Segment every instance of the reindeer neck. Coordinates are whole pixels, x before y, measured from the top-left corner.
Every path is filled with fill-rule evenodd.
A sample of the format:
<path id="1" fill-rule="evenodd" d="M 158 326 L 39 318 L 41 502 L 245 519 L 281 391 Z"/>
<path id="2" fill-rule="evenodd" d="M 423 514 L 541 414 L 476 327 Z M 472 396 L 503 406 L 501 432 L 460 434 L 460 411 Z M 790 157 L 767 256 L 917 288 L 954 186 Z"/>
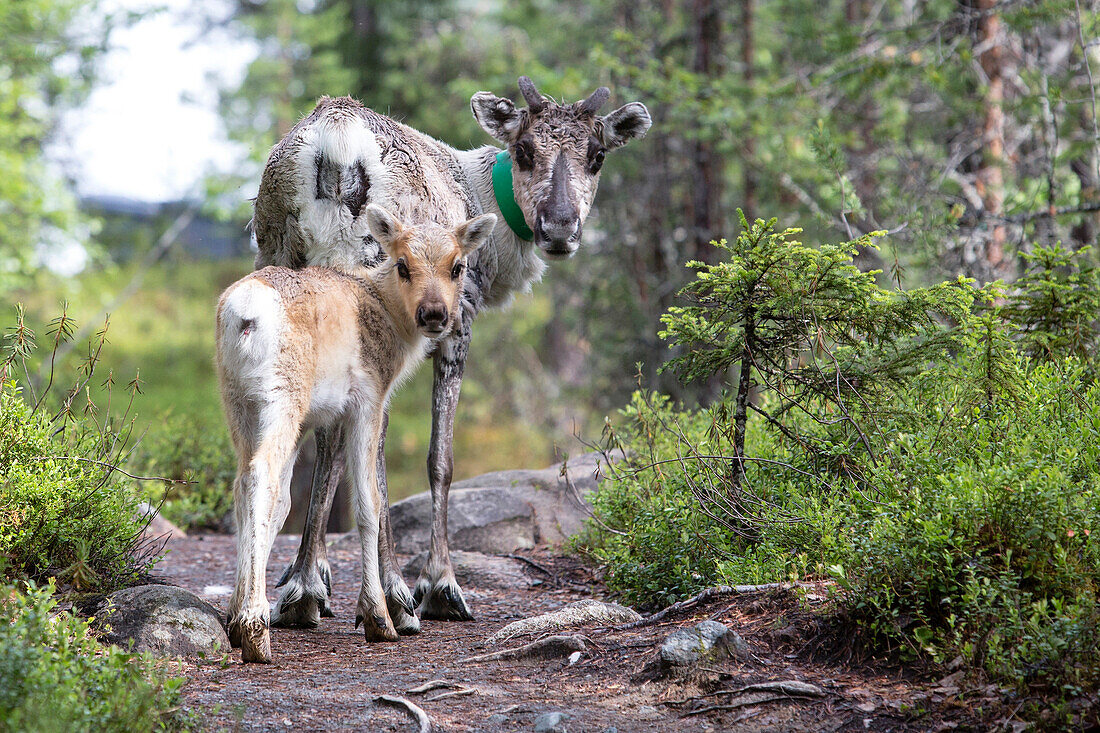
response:
<path id="1" fill-rule="evenodd" d="M 455 152 L 465 179 L 464 183 L 481 210 L 470 212 L 471 216 L 483 213 L 495 213 L 498 221 L 489 240 L 470 258 L 471 274 L 480 290 L 484 306 L 490 307 L 506 304 L 516 292 L 523 292 L 540 279 L 546 264 L 538 255 L 533 242 L 524 240 L 517 236 L 506 221 L 497 202 L 492 180 L 492 168 L 501 149 L 490 146 Z"/>

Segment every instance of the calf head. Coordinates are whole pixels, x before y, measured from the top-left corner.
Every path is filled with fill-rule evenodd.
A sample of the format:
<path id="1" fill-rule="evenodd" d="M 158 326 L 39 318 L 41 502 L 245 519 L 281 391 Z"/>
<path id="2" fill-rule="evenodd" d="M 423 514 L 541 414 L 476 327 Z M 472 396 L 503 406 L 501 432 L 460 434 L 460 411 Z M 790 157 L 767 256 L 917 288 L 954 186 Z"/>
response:
<path id="1" fill-rule="evenodd" d="M 596 114 L 611 94 L 606 87 L 600 87 L 587 98 L 568 105 L 560 105 L 550 98 L 542 96 L 528 77 L 524 76 L 517 81 L 528 107 L 518 110 L 511 101 L 488 92 L 479 92 L 472 97 L 471 104 L 475 118 L 484 130 L 507 147 L 513 162 L 513 187 L 515 199 L 534 234 L 535 242 L 549 258 L 565 258 L 573 255 L 579 246 L 583 224 L 591 207 L 606 153 L 644 135 L 651 126 L 651 118 L 646 107 L 639 102 L 632 102 L 604 116 Z"/>
<path id="2" fill-rule="evenodd" d="M 459 317 L 459 309 L 465 274 L 467 257 L 487 240 L 496 223 L 496 215 L 486 214 L 466 221 L 452 229 L 431 222 L 412 225 L 403 223 L 381 206 L 372 203 L 367 209 L 367 222 L 372 235 L 390 258 L 383 266 L 392 268 L 390 276 L 395 279 L 403 313 L 391 315 L 406 318 L 421 335 L 433 339 L 441 338 L 450 332 Z"/>

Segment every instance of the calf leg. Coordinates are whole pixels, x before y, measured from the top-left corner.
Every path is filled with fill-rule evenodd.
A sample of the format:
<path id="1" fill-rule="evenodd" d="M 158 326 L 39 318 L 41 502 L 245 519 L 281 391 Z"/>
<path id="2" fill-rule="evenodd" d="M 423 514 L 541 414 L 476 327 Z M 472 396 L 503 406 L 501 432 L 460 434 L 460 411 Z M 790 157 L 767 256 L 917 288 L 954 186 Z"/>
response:
<path id="1" fill-rule="evenodd" d="M 380 496 L 379 519 L 379 558 L 381 581 L 389 613 L 397 632 L 402 635 L 410 635 L 420 633 L 420 622 L 415 613 L 415 605 L 411 593 L 406 585 L 397 562 L 389 514 L 388 490 L 384 446 L 386 433 L 388 426 L 388 410 L 383 419 L 378 451 L 377 478 Z"/>
<path id="2" fill-rule="evenodd" d="M 329 601 L 331 594 L 331 574 L 325 542 L 325 530 L 336 492 L 345 469 L 346 453 L 344 428 L 339 424 L 330 428 L 317 427 L 315 431 L 316 453 L 308 511 L 301 541 L 295 561 L 284 572 L 277 585 L 284 588 L 272 614 L 273 626 L 312 628 L 318 625 L 321 617 L 333 617 Z"/>
<path id="3" fill-rule="evenodd" d="M 394 641 L 399 638 L 388 613 L 386 599 L 381 583 L 379 561 L 379 529 L 381 498 L 377 477 L 378 462 L 377 455 L 381 430 L 381 417 L 369 414 L 369 408 L 364 408 L 364 414 L 355 417 L 348 436 L 349 464 L 362 557 L 362 577 L 355 625 L 363 624 L 367 641 Z"/>
<path id="4" fill-rule="evenodd" d="M 229 607 L 229 632 L 231 640 L 241 647 L 243 661 L 248 662 L 271 662 L 270 635 L 268 629 L 269 607 L 266 595 L 266 567 L 272 543 L 289 509 L 289 477 L 296 445 L 297 431 L 292 423 L 285 422 L 273 427 L 260 443 L 254 455 L 246 461 L 242 458 L 240 472 L 235 483 L 235 510 L 238 520 L 236 581 Z"/>
<path id="5" fill-rule="evenodd" d="M 453 427 L 470 333 L 468 326 L 465 322 L 462 331 L 448 339 L 437 348 L 433 360 L 434 379 L 433 390 L 433 420 L 430 447 L 427 461 L 432 500 L 432 517 L 431 538 L 428 561 L 417 582 L 414 593 L 422 618 L 465 621 L 473 618 L 455 578 L 449 554 L 447 527 L 447 503 L 453 468 Z"/>

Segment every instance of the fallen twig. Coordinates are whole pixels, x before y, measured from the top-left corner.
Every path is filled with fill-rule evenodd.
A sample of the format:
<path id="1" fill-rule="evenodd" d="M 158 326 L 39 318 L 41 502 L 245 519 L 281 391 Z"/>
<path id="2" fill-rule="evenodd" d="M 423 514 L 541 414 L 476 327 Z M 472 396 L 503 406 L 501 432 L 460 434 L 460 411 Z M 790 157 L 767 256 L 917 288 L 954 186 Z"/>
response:
<path id="1" fill-rule="evenodd" d="M 555 585 L 561 585 L 557 575 L 553 572 L 542 565 L 532 560 L 521 555 L 513 554 L 502 554 L 501 557 L 518 560 L 523 562 L 547 575 L 551 578 Z"/>
<path id="2" fill-rule="evenodd" d="M 771 583 L 756 585 L 717 586 L 706 589 L 692 598 L 672 604 L 664 609 L 642 619 L 616 627 L 616 630 L 623 630 L 646 626 L 658 623 L 671 614 L 688 609 L 707 601 L 728 596 L 775 590 L 784 590 L 796 587 L 801 584 L 789 583 Z"/>
<path id="3" fill-rule="evenodd" d="M 475 688 L 462 687 L 462 688 L 442 693 L 429 697 L 425 698 L 425 702 L 429 702 L 439 700 L 451 697 L 456 697 L 477 694 L 479 691 Z"/>
<path id="4" fill-rule="evenodd" d="M 382 695 L 373 699 L 376 704 L 386 704 L 397 707 L 402 707 L 412 715 L 416 719 L 419 726 L 419 733 L 431 733 L 432 725 L 430 718 L 423 709 L 411 702 L 403 698 L 389 695 Z"/>
<path id="5" fill-rule="evenodd" d="M 435 679 L 424 683 L 416 687 L 408 689 L 407 692 L 411 694 L 422 694 L 436 689 L 445 688 L 462 688 L 461 684 L 441 679 Z"/>
<path id="6" fill-rule="evenodd" d="M 734 710 L 745 707 L 777 701 L 795 699 L 789 696 L 783 695 L 775 695 L 770 697 L 749 699 L 722 705 L 714 705 L 684 713 L 681 717 L 689 717 L 713 711 Z"/>
<path id="7" fill-rule="evenodd" d="M 519 636 L 589 624 L 608 625 L 618 622 L 635 621 L 641 617 L 633 610 L 616 604 L 604 603 L 589 599 L 584 599 L 570 604 L 553 612 L 512 622 L 496 632 L 487 639 L 487 643 L 494 644 Z"/>
<path id="8" fill-rule="evenodd" d="M 569 636 L 561 635 L 555 635 L 518 647 L 485 654 L 468 657 L 459 660 L 460 663 L 481 662 L 525 658 L 541 658 L 566 656 L 576 651 L 586 651 L 585 638 L 578 635 Z"/>
<path id="9" fill-rule="evenodd" d="M 750 684 L 736 689 L 718 690 L 698 696 L 676 700 L 666 701 L 662 704 L 671 705 L 679 705 L 698 700 L 725 695 L 735 695 L 749 693 L 769 692 L 791 697 L 824 697 L 829 694 L 817 685 L 796 680 L 781 680 Z"/>

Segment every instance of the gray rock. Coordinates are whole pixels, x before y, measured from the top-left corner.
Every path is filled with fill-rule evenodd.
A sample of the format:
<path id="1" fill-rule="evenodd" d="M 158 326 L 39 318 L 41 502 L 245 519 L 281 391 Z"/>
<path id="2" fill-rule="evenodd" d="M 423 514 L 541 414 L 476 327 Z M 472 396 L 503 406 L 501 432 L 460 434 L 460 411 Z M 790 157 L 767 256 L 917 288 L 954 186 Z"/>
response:
<path id="1" fill-rule="evenodd" d="M 152 505 L 147 502 L 141 502 L 138 507 L 139 520 L 144 521 L 147 517 L 149 521 L 144 531 L 145 536 L 151 538 L 162 538 L 166 536 L 170 539 L 187 538 L 187 533 L 160 515 Z"/>
<path id="2" fill-rule="evenodd" d="M 508 553 L 545 544 L 556 545 L 580 531 L 588 514 L 585 497 L 597 487 L 596 468 L 601 459 L 598 453 L 590 453 L 568 461 L 568 480 L 562 476 L 560 465 L 541 470 L 517 470 L 492 473 L 455 483 L 451 488 L 448 509 L 448 529 L 451 549 L 485 553 Z M 422 492 L 392 505 L 390 515 L 398 553 L 413 554 L 426 549 L 430 535 L 431 500 L 429 492 Z"/>
<path id="3" fill-rule="evenodd" d="M 534 727 L 535 733 L 566 733 L 565 722 L 570 718 L 567 714 L 560 712 L 550 712 L 539 715 L 535 720 Z"/>
<path id="4" fill-rule="evenodd" d="M 748 652 L 747 645 L 740 636 L 722 624 L 712 620 L 706 620 L 693 627 L 678 630 L 669 635 L 662 644 L 658 655 L 663 669 L 687 668 L 699 663 L 734 656 L 742 656 Z"/>
<path id="5" fill-rule="evenodd" d="M 489 727 L 488 730 L 498 730 L 506 724 L 508 719 L 506 715 L 498 713 L 490 716 L 486 722 Z"/>
<path id="6" fill-rule="evenodd" d="M 132 639 L 134 651 L 148 651 L 158 656 L 176 656 L 191 657 L 200 654 L 212 655 L 230 650 L 229 641 L 215 608 L 187 590 L 168 585 L 145 585 L 122 590 L 110 595 L 98 604 L 93 615 L 99 624 L 109 628 L 106 638 L 109 642 L 125 647 Z"/>

